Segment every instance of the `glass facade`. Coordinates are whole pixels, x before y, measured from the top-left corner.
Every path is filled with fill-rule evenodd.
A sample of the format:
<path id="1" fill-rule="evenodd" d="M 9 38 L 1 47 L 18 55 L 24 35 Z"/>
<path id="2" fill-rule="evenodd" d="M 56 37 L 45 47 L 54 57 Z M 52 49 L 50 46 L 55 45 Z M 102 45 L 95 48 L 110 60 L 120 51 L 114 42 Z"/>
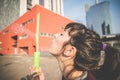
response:
<path id="1" fill-rule="evenodd" d="M 40 3 L 38 3 L 42 6 L 44 6 L 44 0 L 39 0 Z"/>
<path id="2" fill-rule="evenodd" d="M 113 34 L 112 33 L 112 26 L 111 19 L 110 8 L 109 4 L 111 4 L 107 1 L 103 2 L 102 2 L 93 6 L 90 7 L 86 14 L 86 20 L 87 26 L 91 29 L 95 30 L 97 32 L 101 35 Z"/>

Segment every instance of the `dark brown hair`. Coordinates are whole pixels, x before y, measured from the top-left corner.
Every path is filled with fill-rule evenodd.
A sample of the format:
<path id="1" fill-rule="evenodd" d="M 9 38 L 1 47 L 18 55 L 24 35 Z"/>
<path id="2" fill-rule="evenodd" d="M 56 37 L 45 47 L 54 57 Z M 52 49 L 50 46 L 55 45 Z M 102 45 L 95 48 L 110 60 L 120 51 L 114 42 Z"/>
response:
<path id="1" fill-rule="evenodd" d="M 76 56 L 74 60 L 74 64 L 75 62 L 74 67 L 78 70 L 91 70 L 97 68 L 99 60 L 100 60 L 100 52 L 102 49 L 102 42 L 99 35 L 95 32 L 91 30 L 86 28 L 83 24 L 72 22 L 74 23 L 69 23 L 69 24 L 65 26 L 65 30 L 69 28 L 69 35 L 71 36 L 71 40 L 70 38 L 69 42 L 72 46 L 76 47 L 77 51 Z"/>
<path id="2" fill-rule="evenodd" d="M 100 56 L 102 50 L 103 52 L 103 47 L 102 40 L 98 34 L 96 32 L 89 29 L 85 27 L 85 25 L 79 23 L 73 22 L 65 26 L 65 30 L 68 29 L 69 29 L 69 34 L 71 37 L 71 38 L 67 44 L 71 44 L 72 46 L 76 47 L 77 51 L 76 56 L 74 60 L 74 65 L 75 69 L 80 70 L 90 71 L 95 75 L 97 79 L 102 80 L 120 80 L 120 51 L 117 49 L 113 47 L 107 45 L 106 48 L 105 50 L 104 48 L 105 55 L 104 64 L 100 66 L 98 65 L 101 57 Z M 100 68 L 98 69 L 98 66 Z"/>
<path id="3" fill-rule="evenodd" d="M 105 59 L 104 63 L 101 67 L 101 68 L 97 70 L 97 69 L 92 71 L 94 75 L 95 75 L 97 79 L 102 80 L 120 80 L 120 51 L 117 49 L 108 45 L 107 46 L 105 50 Z"/>

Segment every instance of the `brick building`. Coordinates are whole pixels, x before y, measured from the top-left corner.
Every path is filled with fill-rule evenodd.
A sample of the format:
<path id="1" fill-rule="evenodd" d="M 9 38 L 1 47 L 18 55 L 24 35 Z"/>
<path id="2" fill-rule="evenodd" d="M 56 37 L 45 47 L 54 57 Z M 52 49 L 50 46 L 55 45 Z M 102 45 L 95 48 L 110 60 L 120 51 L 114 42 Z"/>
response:
<path id="1" fill-rule="evenodd" d="M 37 14 L 40 13 L 40 19 L 39 24 L 40 22 L 39 29 L 39 37 L 40 35 L 39 39 L 40 43 L 39 42 L 40 47 L 39 51 L 47 51 L 49 47 L 51 41 L 51 37 L 54 36 L 52 35 L 63 30 L 63 27 L 68 23 L 73 21 L 71 20 L 70 20 L 49 10 L 42 7 L 38 5 L 35 5 L 33 8 L 28 11 L 23 15 L 16 20 L 5 28 L 0 32 L 0 53 L 5 54 L 13 54 L 17 55 L 25 53 L 26 54 L 32 55 L 35 51 L 36 49 L 35 40 L 36 42 L 35 37 L 36 28 L 37 18 Z"/>

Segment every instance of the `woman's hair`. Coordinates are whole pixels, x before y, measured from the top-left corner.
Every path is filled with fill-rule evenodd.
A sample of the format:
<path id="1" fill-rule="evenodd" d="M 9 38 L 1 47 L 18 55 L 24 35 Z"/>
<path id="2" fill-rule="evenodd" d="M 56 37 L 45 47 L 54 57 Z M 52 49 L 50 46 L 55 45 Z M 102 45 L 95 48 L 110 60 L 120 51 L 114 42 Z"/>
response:
<path id="1" fill-rule="evenodd" d="M 93 72 L 97 78 L 104 77 L 103 80 L 120 80 L 120 54 L 119 50 L 116 49 L 110 46 L 106 46 L 105 50 L 104 48 L 105 56 L 104 63 L 98 70 L 100 60 L 101 58 L 101 51 L 103 51 L 103 44 L 102 40 L 98 34 L 94 31 L 87 28 L 82 24 L 74 22 L 72 22 L 65 26 L 65 30 L 68 29 L 69 29 L 69 34 L 71 37 L 68 43 L 69 44 L 70 44 L 75 47 L 76 47 L 77 50 L 75 59 L 74 60 L 74 67 L 78 70 L 89 71 L 89 70 L 93 71 Z"/>
<path id="2" fill-rule="evenodd" d="M 83 24 L 72 22 L 74 23 L 69 23 L 69 24 L 65 26 L 65 30 L 68 29 L 69 29 L 69 34 L 71 37 L 68 43 L 69 43 L 73 46 L 76 47 L 77 50 L 75 59 L 74 60 L 74 67 L 78 70 L 85 70 L 83 71 L 95 69 L 99 66 L 98 65 L 100 58 L 100 53 L 102 49 L 102 42 L 99 35 L 95 32 L 91 30 L 86 28 Z"/>
<path id="3" fill-rule="evenodd" d="M 107 44 L 105 51 L 104 49 L 105 53 L 105 58 L 104 63 L 101 67 L 101 68 L 97 70 L 93 70 L 93 74 L 97 77 L 95 78 L 99 78 L 101 80 L 120 80 L 120 51 L 117 49 L 108 45 Z"/>

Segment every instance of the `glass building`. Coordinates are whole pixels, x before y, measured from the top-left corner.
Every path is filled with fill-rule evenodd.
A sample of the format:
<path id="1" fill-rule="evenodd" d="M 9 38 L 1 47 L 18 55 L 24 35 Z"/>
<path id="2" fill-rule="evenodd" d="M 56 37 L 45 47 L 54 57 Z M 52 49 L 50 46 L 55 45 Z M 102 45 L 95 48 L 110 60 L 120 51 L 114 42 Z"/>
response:
<path id="1" fill-rule="evenodd" d="M 90 29 L 94 30 L 100 34 L 101 35 L 105 35 L 112 34 L 112 25 L 111 18 L 110 9 L 110 5 L 109 7 L 110 3 L 107 1 L 103 1 L 105 2 L 102 2 L 90 7 L 88 11 L 86 13 L 86 21 L 87 25 Z"/>

